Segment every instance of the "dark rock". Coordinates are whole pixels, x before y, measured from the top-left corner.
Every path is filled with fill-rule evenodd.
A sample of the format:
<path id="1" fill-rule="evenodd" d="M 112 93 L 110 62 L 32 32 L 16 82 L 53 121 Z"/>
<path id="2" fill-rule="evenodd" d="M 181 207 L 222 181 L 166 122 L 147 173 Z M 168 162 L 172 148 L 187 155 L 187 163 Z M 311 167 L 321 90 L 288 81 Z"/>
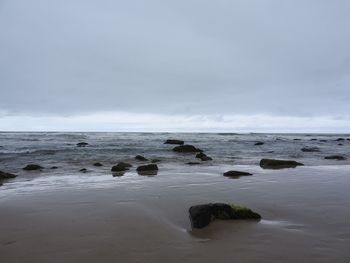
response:
<path id="1" fill-rule="evenodd" d="M 197 162 L 188 162 L 185 164 L 192 165 L 198 165 L 202 163 Z"/>
<path id="2" fill-rule="evenodd" d="M 160 159 L 152 159 L 151 162 L 153 163 L 157 163 L 161 161 Z"/>
<path id="3" fill-rule="evenodd" d="M 292 140 L 296 141 L 300 141 L 302 139 L 296 138 Z"/>
<path id="4" fill-rule="evenodd" d="M 35 170 L 39 170 L 43 169 L 43 167 L 39 165 L 35 164 L 29 164 L 23 168 L 21 169 L 29 171 Z"/>
<path id="5" fill-rule="evenodd" d="M 99 167 L 103 166 L 101 163 L 97 162 L 93 164 L 94 166 Z"/>
<path id="6" fill-rule="evenodd" d="M 141 161 L 148 161 L 148 159 L 140 155 L 137 155 L 135 158 L 136 160 Z"/>
<path id="7" fill-rule="evenodd" d="M 175 148 L 174 146 L 173 151 L 177 152 L 186 153 L 192 153 L 201 152 L 203 151 L 197 148 L 192 145 L 181 145 L 176 147 Z"/>
<path id="8" fill-rule="evenodd" d="M 197 158 L 201 159 L 203 161 L 209 161 L 213 159 L 205 154 L 206 153 L 201 152 L 197 154 L 196 157 Z"/>
<path id="9" fill-rule="evenodd" d="M 258 146 L 263 145 L 266 143 L 259 141 L 261 142 L 256 142 L 254 145 Z"/>
<path id="10" fill-rule="evenodd" d="M 85 173 L 87 172 L 87 169 L 85 168 L 83 168 L 78 171 Z"/>
<path id="11" fill-rule="evenodd" d="M 0 180 L 3 179 L 9 179 L 17 177 L 18 176 L 10 173 L 9 173 L 1 171 L 0 172 Z"/>
<path id="12" fill-rule="evenodd" d="M 191 223 L 193 228 L 202 228 L 206 226 L 211 222 L 216 219 L 226 220 L 235 219 L 253 219 L 257 220 L 262 219 L 260 215 L 247 208 L 223 203 L 212 203 L 208 204 L 198 205 L 190 207 L 189 211 Z"/>
<path id="13" fill-rule="evenodd" d="M 311 141 L 317 141 L 317 139 L 315 138 L 311 139 L 309 140 Z"/>
<path id="14" fill-rule="evenodd" d="M 53 166 L 49 169 L 58 169 L 58 167 L 57 166 Z"/>
<path id="15" fill-rule="evenodd" d="M 181 140 L 169 139 L 165 141 L 164 144 L 170 144 L 183 145 L 184 143 L 185 142 Z"/>
<path id="16" fill-rule="evenodd" d="M 111 171 L 114 172 L 120 172 L 124 171 L 129 170 L 130 167 L 132 167 L 132 165 L 128 163 L 120 162 L 119 163 L 111 168 Z"/>
<path id="17" fill-rule="evenodd" d="M 343 144 L 341 143 L 339 143 L 338 146 L 343 146 Z"/>
<path id="18" fill-rule="evenodd" d="M 346 160 L 347 158 L 343 156 L 339 155 L 333 155 L 329 156 L 326 156 L 325 159 L 334 160 Z"/>
<path id="19" fill-rule="evenodd" d="M 264 169 L 277 169 L 290 168 L 294 168 L 298 166 L 302 166 L 304 164 L 291 160 L 284 160 L 266 159 L 262 159 L 260 162 L 260 167 Z"/>
<path id="20" fill-rule="evenodd" d="M 158 170 L 158 166 L 155 164 L 147 164 L 149 165 L 144 165 L 137 167 L 137 171 L 139 172 L 146 171 L 153 171 Z"/>
<path id="21" fill-rule="evenodd" d="M 234 171 L 233 170 L 226 172 L 223 174 L 225 177 L 229 177 L 236 178 L 242 176 L 250 176 L 253 174 L 246 172 L 238 171 Z"/>
<path id="22" fill-rule="evenodd" d="M 80 142 L 75 145 L 79 147 L 84 147 L 88 145 L 88 143 L 84 142 Z"/>
<path id="23" fill-rule="evenodd" d="M 306 152 L 320 152 L 320 149 L 317 147 L 305 147 L 301 149 L 301 151 Z"/>
<path id="24" fill-rule="evenodd" d="M 339 138 L 334 141 L 344 141 L 346 139 L 342 138 Z"/>
<path id="25" fill-rule="evenodd" d="M 319 141 L 321 142 L 326 142 L 328 141 L 323 139 L 321 140 Z"/>

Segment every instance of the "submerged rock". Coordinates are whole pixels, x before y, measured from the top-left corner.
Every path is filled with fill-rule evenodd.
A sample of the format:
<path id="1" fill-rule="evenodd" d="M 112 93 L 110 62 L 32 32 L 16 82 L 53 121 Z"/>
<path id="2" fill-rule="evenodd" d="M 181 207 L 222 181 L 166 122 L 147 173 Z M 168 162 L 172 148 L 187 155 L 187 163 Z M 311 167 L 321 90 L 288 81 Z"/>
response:
<path id="1" fill-rule="evenodd" d="M 85 173 L 87 172 L 87 169 L 85 168 L 83 168 L 78 171 Z"/>
<path id="2" fill-rule="evenodd" d="M 103 166 L 101 163 L 97 162 L 93 164 L 94 166 L 99 167 Z"/>
<path id="3" fill-rule="evenodd" d="M 197 158 L 202 160 L 203 161 L 209 161 L 213 159 L 205 154 L 206 153 L 201 152 L 197 154 L 196 157 Z"/>
<path id="4" fill-rule="evenodd" d="M 320 149 L 317 147 L 305 147 L 301 149 L 301 151 L 306 152 L 320 152 Z"/>
<path id="5" fill-rule="evenodd" d="M 332 156 L 328 156 L 324 157 L 324 159 L 335 160 L 346 160 L 347 158 L 343 156 L 339 155 L 330 155 Z"/>
<path id="6" fill-rule="evenodd" d="M 28 164 L 28 165 L 21 169 L 29 171 L 35 170 L 39 170 L 43 169 L 43 167 L 37 164 Z"/>
<path id="7" fill-rule="evenodd" d="M 151 162 L 153 163 L 157 163 L 161 161 L 160 159 L 152 159 Z"/>
<path id="8" fill-rule="evenodd" d="M 334 141 L 344 141 L 346 139 L 342 138 L 339 138 Z"/>
<path id="9" fill-rule="evenodd" d="M 202 163 L 198 162 L 188 162 L 185 164 L 192 165 L 198 165 Z"/>
<path id="10" fill-rule="evenodd" d="M 53 166 L 49 169 L 58 169 L 58 167 L 57 166 Z"/>
<path id="11" fill-rule="evenodd" d="M 232 171 L 225 172 L 223 175 L 226 177 L 230 177 L 235 178 L 243 176 L 250 176 L 253 174 L 246 172 L 238 171 L 230 170 Z"/>
<path id="12" fill-rule="evenodd" d="M 123 162 L 119 162 L 119 163 L 111 168 L 111 171 L 114 172 L 122 172 L 128 170 L 129 170 L 130 167 L 132 167 L 132 165 L 128 163 Z"/>
<path id="13" fill-rule="evenodd" d="M 258 141 L 260 142 L 256 142 L 254 145 L 258 146 L 266 144 L 264 142 Z"/>
<path id="14" fill-rule="evenodd" d="M 190 207 L 189 211 L 191 223 L 193 228 L 202 228 L 208 225 L 208 224 L 216 219 L 224 220 L 239 219 L 253 219 L 258 220 L 262 217 L 257 213 L 248 208 L 243 207 L 231 204 L 219 203 L 210 203 L 208 204 L 197 205 Z"/>
<path id="15" fill-rule="evenodd" d="M 177 146 L 173 148 L 173 151 L 177 152 L 186 153 L 192 153 L 201 152 L 203 151 L 199 149 L 192 145 L 179 145 L 181 146 Z"/>
<path id="16" fill-rule="evenodd" d="M 17 175 L 1 171 L 0 172 L 0 180 L 3 179 L 9 179 L 17 177 Z"/>
<path id="17" fill-rule="evenodd" d="M 88 145 L 88 143 L 84 142 L 80 142 L 75 145 L 78 147 L 84 147 Z"/>
<path id="18" fill-rule="evenodd" d="M 139 161 L 148 161 L 148 159 L 143 156 L 139 155 L 135 156 L 135 159 Z"/>
<path id="19" fill-rule="evenodd" d="M 260 167 L 264 169 L 277 169 L 290 168 L 294 168 L 298 166 L 303 166 L 304 164 L 291 160 L 285 160 L 267 159 L 262 159 L 260 162 Z"/>
<path id="20" fill-rule="evenodd" d="M 184 141 L 180 140 L 173 139 L 169 139 L 165 141 L 164 144 L 170 144 L 183 145 L 184 143 Z"/>

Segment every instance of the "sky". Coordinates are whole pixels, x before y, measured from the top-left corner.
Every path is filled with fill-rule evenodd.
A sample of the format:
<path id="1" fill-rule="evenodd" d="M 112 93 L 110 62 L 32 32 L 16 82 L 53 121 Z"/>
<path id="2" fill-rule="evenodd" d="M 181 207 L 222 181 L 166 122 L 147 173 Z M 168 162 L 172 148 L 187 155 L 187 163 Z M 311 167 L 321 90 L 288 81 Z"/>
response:
<path id="1" fill-rule="evenodd" d="M 137 131 L 270 132 L 327 132 L 350 133 L 350 1 L 346 0 L 216 0 L 132 0 L 126 1 L 104 0 L 0 0 L 0 131 Z"/>

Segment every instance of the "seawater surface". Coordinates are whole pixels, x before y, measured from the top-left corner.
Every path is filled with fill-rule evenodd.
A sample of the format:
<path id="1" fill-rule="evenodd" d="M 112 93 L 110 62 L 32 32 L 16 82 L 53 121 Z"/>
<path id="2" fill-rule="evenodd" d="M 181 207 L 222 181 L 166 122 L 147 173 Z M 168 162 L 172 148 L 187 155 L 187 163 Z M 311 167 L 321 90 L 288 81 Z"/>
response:
<path id="1" fill-rule="evenodd" d="M 278 134 L 128 133 L 0 133 L 0 170 L 18 174 L 17 178 L 5 181 L 0 188 L 0 262 L 109 262 L 117 260 L 128 262 L 214 262 L 296 262 L 350 262 L 350 253 L 348 249 L 350 242 L 350 161 L 325 160 L 326 155 L 340 155 L 350 158 L 350 135 L 298 134 Z M 203 230 L 192 230 L 188 216 L 188 208 L 192 205 L 209 202 L 232 202 L 247 206 L 260 213 L 264 219 L 258 222 L 230 221 L 215 221 Z M 198 162 L 192 154 L 180 154 L 172 151 L 173 145 L 162 144 L 168 138 L 180 139 L 203 150 L 213 161 L 188 166 L 187 162 Z M 265 170 L 259 167 L 260 158 L 292 159 L 306 164 L 293 169 Z M 152 176 L 139 176 L 135 167 L 149 162 L 136 161 L 134 157 L 139 154 L 151 159 L 160 159 L 158 175 Z M 132 163 L 133 167 L 122 176 L 114 176 L 109 169 L 120 160 Z M 236 170 L 251 172 L 253 176 L 231 179 L 223 176 L 223 171 Z M 37 163 L 45 168 L 41 171 L 28 172 L 21 169 L 29 163 Z M 320 152 L 302 152 L 302 147 L 318 147 Z M 76 147 L 77 142 L 88 142 L 88 147 Z M 103 163 L 102 167 L 92 166 L 96 162 Z M 254 145 L 258 140 L 265 143 L 259 146 Z M 87 173 L 79 172 L 86 167 Z M 55 165 L 58 169 L 49 169 Z"/>

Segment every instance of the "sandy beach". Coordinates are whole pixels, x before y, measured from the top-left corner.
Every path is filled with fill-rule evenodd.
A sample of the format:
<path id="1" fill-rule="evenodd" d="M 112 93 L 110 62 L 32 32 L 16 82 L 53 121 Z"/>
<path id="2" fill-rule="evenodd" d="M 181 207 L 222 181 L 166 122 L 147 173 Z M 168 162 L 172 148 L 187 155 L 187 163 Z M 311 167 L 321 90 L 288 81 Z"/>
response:
<path id="1" fill-rule="evenodd" d="M 349 262 L 350 254 L 348 247 L 350 240 L 350 212 L 348 208 L 350 204 L 350 166 L 345 165 L 302 167 L 280 170 L 264 170 L 256 166 L 238 166 L 237 169 L 253 172 L 254 176 L 236 179 L 224 178 L 221 173 L 230 167 L 226 165 L 208 167 L 169 165 L 161 164 L 159 173 L 153 177 L 140 176 L 132 171 L 121 178 L 108 175 L 93 176 L 88 173 L 79 177 L 65 176 L 38 177 L 34 180 L 9 182 L 1 188 L 0 201 L 0 262 L 124 262 L 263 262 Z M 263 218 L 260 222 L 234 221 L 223 221 L 217 220 L 204 229 L 192 230 L 187 209 L 192 205 L 213 201 L 232 202 L 248 206 L 261 214 Z"/>

